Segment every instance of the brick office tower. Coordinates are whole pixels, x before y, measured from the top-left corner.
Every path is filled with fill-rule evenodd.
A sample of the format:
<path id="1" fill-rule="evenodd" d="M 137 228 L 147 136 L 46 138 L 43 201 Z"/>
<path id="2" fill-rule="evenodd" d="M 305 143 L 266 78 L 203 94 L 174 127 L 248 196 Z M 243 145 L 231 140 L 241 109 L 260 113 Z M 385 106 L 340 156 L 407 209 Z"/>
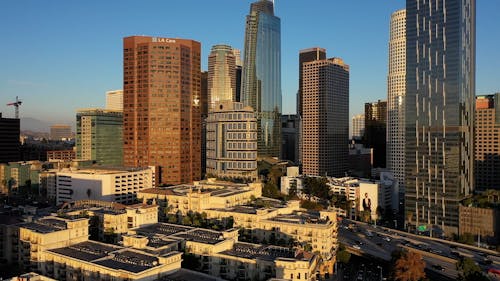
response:
<path id="1" fill-rule="evenodd" d="M 191 40 L 141 36 L 124 37 L 124 147 L 124 165 L 134 167 L 157 166 L 156 176 L 158 184 L 177 184 L 190 182 L 201 179 L 201 105 L 200 101 L 201 87 L 201 76 L 200 63 L 201 43 Z"/>
<path id="2" fill-rule="evenodd" d="M 484 191 L 488 189 L 495 189 L 500 190 L 500 104 L 500 92 L 493 95 L 476 96 L 475 129 L 475 186 L 477 190 Z"/>

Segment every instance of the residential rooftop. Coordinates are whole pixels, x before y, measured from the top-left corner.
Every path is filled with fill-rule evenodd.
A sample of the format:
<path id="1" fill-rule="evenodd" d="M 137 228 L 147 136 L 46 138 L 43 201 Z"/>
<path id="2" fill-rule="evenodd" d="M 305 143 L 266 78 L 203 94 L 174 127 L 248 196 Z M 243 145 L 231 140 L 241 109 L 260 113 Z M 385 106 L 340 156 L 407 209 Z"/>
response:
<path id="1" fill-rule="evenodd" d="M 159 259 L 155 256 L 150 255 L 118 246 L 115 246 L 92 241 L 87 241 L 70 246 L 56 249 L 48 250 L 50 252 L 71 258 L 99 265 L 117 270 L 122 270 L 134 273 L 139 273 L 159 265 Z M 176 254 L 179 252 L 171 252 L 170 255 Z"/>
<path id="2" fill-rule="evenodd" d="M 278 258 L 286 258 L 295 259 L 295 251 L 288 248 L 275 246 L 268 246 L 249 243 L 239 242 L 235 243 L 232 249 L 221 252 L 221 254 L 249 259 L 260 259 L 272 261 Z"/>
<path id="3" fill-rule="evenodd" d="M 20 225 L 20 227 L 25 228 L 38 233 L 50 233 L 67 229 L 67 225 L 65 220 L 53 218 L 44 218 L 46 219 L 41 219 L 36 221 L 23 224 Z"/>

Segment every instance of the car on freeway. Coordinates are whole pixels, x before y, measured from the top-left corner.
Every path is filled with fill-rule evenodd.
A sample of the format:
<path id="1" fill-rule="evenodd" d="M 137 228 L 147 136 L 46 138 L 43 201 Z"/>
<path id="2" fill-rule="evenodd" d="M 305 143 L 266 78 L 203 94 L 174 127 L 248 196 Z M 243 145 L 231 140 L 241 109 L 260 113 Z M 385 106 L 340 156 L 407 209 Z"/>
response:
<path id="1" fill-rule="evenodd" d="M 429 252 L 435 254 L 442 254 L 442 251 L 435 249 L 429 249 Z"/>
<path id="2" fill-rule="evenodd" d="M 387 241 L 385 242 L 389 242 L 392 240 L 388 237 L 384 237 L 383 240 Z"/>
<path id="3" fill-rule="evenodd" d="M 355 244 L 356 245 L 351 246 L 355 249 L 359 250 L 362 248 L 360 246 Z"/>
<path id="4" fill-rule="evenodd" d="M 441 265 L 435 264 L 431 266 L 433 267 L 431 268 L 433 268 L 440 271 L 444 271 L 445 270 Z"/>

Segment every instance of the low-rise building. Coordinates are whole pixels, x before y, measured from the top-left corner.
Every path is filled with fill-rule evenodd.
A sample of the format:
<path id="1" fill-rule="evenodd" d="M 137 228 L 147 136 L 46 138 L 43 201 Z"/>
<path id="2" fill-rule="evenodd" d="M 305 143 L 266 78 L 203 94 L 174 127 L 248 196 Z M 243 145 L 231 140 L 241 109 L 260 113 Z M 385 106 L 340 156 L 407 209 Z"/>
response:
<path id="1" fill-rule="evenodd" d="M 77 244 L 45 251 L 45 263 L 38 269 L 44 274 L 52 277 L 58 280 L 110 280 L 122 281 L 129 280 L 158 280 L 181 267 L 182 253 L 175 251 L 169 253 L 165 255 L 159 256 L 152 255 L 139 250 L 91 241 L 86 241 Z"/>
<path id="2" fill-rule="evenodd" d="M 398 197 L 397 186 L 389 177 L 386 177 L 382 180 L 374 181 L 376 180 L 359 179 L 348 177 L 343 178 L 328 178 L 328 184 L 332 192 L 332 193 L 346 196 L 347 200 L 352 201 L 351 217 L 359 217 L 364 212 L 370 212 L 372 220 L 377 220 L 383 211 L 387 210 L 398 211 L 398 201 L 393 198 Z"/>
<path id="3" fill-rule="evenodd" d="M 290 280 L 315 280 L 315 273 L 318 267 L 319 257 L 308 252 L 282 247 L 238 242 L 238 229 L 232 229 L 225 231 L 217 231 L 163 223 L 158 224 L 132 230 L 130 235 L 124 237 L 124 244 L 139 249 L 150 251 L 154 248 L 169 247 L 168 245 L 175 245 L 198 257 L 201 261 L 200 270 L 208 274 L 230 280 L 236 279 L 241 280 L 266 280 L 270 278 L 280 278 Z"/>
<path id="4" fill-rule="evenodd" d="M 93 200 L 81 200 L 64 204 L 59 211 L 60 215 L 67 217 L 86 216 L 91 218 L 90 227 L 90 236 L 101 241 L 110 241 L 115 242 L 119 241 L 122 235 L 127 233 L 129 229 L 148 225 L 158 223 L 158 207 L 156 204 L 152 205 L 143 204 L 125 205 L 113 202 Z"/>
<path id="5" fill-rule="evenodd" d="M 103 168 L 91 167 L 89 168 L 79 169 L 75 170 L 71 169 L 64 169 L 56 173 L 56 199 L 57 204 L 74 201 L 87 199 L 109 201 L 120 203 L 134 203 L 136 199 L 136 194 L 140 191 L 154 187 L 154 167 L 144 168 Z"/>
<path id="6" fill-rule="evenodd" d="M 67 219 L 56 217 L 44 217 L 42 219 L 19 225 L 19 231 L 18 262 L 24 269 L 38 270 L 45 260 L 45 250 L 68 246 L 77 243 L 88 240 L 89 223 L 88 219 L 84 218 Z"/>
<path id="7" fill-rule="evenodd" d="M 198 212 L 202 212 L 207 209 L 212 208 L 226 208 L 247 203 L 253 198 L 257 198 L 261 196 L 262 192 L 262 183 L 256 183 L 240 184 L 216 180 L 210 179 L 193 183 L 167 187 L 163 187 L 141 190 L 137 195 L 138 199 L 144 201 L 150 201 L 155 200 L 159 206 L 160 219 L 164 218 L 166 213 L 175 213 L 180 212 L 186 215 L 189 211 Z"/>
<path id="8" fill-rule="evenodd" d="M 289 194 L 291 190 L 297 194 L 301 194 L 303 187 L 303 179 L 302 175 L 300 175 L 299 171 L 299 167 L 287 167 L 286 170 L 286 176 L 282 176 L 281 179 L 281 183 L 280 188 L 282 193 L 285 194 Z"/>
<path id="9" fill-rule="evenodd" d="M 47 161 L 71 161 L 76 159 L 76 154 L 75 150 L 71 149 L 67 149 L 65 150 L 55 150 L 47 151 Z"/>
<path id="10" fill-rule="evenodd" d="M 498 244 L 500 241 L 500 210 L 497 208 L 482 208 L 471 206 L 467 206 L 459 205 L 459 235 L 463 235 L 467 233 L 476 236 L 481 236 L 480 240 L 485 241 L 491 244 Z"/>

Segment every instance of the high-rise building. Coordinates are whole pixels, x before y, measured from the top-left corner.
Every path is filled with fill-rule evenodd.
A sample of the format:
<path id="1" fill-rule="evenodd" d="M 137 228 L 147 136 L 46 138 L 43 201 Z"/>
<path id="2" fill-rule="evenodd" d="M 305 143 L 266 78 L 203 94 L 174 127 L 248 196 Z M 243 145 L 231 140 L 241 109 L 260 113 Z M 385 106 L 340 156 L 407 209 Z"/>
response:
<path id="1" fill-rule="evenodd" d="M 50 139 L 53 140 L 58 140 L 56 141 L 71 139 L 72 137 L 71 125 L 60 124 L 56 124 L 51 126 L 50 127 Z"/>
<path id="2" fill-rule="evenodd" d="M 242 71 L 242 67 L 243 65 L 241 59 L 241 52 L 239 49 L 235 49 L 233 48 L 232 50 L 235 57 L 236 63 L 236 71 L 235 69 L 236 75 L 236 97 L 235 101 L 237 102 L 241 102 L 241 89 Z"/>
<path id="3" fill-rule="evenodd" d="M 0 114 L 0 163 L 19 161 L 20 157 L 20 119 L 8 118 L 3 118 L 1 112 Z"/>
<path id="4" fill-rule="evenodd" d="M 309 49 L 300 50 L 299 55 L 299 85 L 297 97 L 297 112 L 300 117 L 303 112 L 302 101 L 302 97 L 303 75 L 303 63 L 326 59 L 326 49 L 317 47 L 307 48 Z"/>
<path id="5" fill-rule="evenodd" d="M 362 140 L 364 136 L 365 126 L 365 115 L 363 114 L 357 114 L 352 117 L 352 139 L 357 140 Z"/>
<path id="6" fill-rule="evenodd" d="M 206 119 L 208 116 L 208 71 L 201 71 L 201 92 L 200 96 L 201 112 L 201 140 L 202 138 L 201 147 L 201 177 L 203 178 L 206 173 Z"/>
<path id="7" fill-rule="evenodd" d="M 274 6 L 272 1 L 266 0 L 260 0 L 251 4 L 250 12 L 246 19 L 246 23 L 244 57 L 244 62 L 242 74 L 242 79 L 241 100 L 245 106 L 250 106 L 255 110 L 257 118 L 258 138 L 258 157 L 280 157 L 281 139 L 281 119 L 280 121 L 282 99 L 281 94 L 281 60 L 280 19 L 274 15 Z"/>
<path id="8" fill-rule="evenodd" d="M 227 101 L 218 104 L 209 112 L 207 120 L 207 174 L 222 178 L 236 178 L 252 180 L 257 180 L 257 127 L 255 114 L 252 108 L 237 102 Z"/>
<path id="9" fill-rule="evenodd" d="M 432 235 L 458 233 L 459 215 L 459 201 L 473 192 L 474 186 L 474 141 L 475 59 L 475 28 L 476 6 L 475 0 L 445 0 L 422 1 L 406 0 L 407 19 L 406 24 L 407 38 L 405 120 L 406 125 L 405 162 L 405 196 L 406 222 L 421 229 L 432 229 Z"/>
<path id="10" fill-rule="evenodd" d="M 500 92 L 496 94 L 476 97 L 475 128 L 475 186 L 477 190 L 495 189 L 500 190 L 500 103 Z"/>
<path id="11" fill-rule="evenodd" d="M 369 148 L 373 148 L 373 167 L 378 168 L 386 168 L 386 142 L 387 112 L 387 101 L 379 101 L 372 103 L 365 103 L 365 121 L 364 142 L 365 146 Z"/>
<path id="12" fill-rule="evenodd" d="M 201 107 L 200 103 L 201 85 L 200 55 L 201 49 L 201 44 L 194 40 L 141 36 L 124 37 L 124 165 L 133 167 L 156 166 L 158 170 L 156 176 L 159 183 L 168 184 L 174 184 L 185 183 L 200 179 L 201 173 Z"/>
<path id="13" fill-rule="evenodd" d="M 123 166 L 123 113 L 120 111 L 97 109 L 82 109 L 77 111 L 76 120 L 76 149 L 77 159 L 82 160 L 95 160 L 99 165 L 112 166 Z"/>
<path id="14" fill-rule="evenodd" d="M 315 47 L 307 49 L 299 51 L 299 85 L 297 95 L 297 99 L 296 104 L 297 108 L 298 122 L 297 126 L 298 128 L 298 164 L 301 165 L 302 161 L 302 138 L 301 134 L 302 132 L 301 128 L 302 124 L 302 96 L 303 74 L 303 63 L 308 62 L 319 60 L 323 60 L 326 59 L 326 51 L 324 48 Z"/>
<path id="15" fill-rule="evenodd" d="M 281 115 L 282 127 L 281 131 L 282 135 L 282 139 L 281 160 L 288 160 L 298 164 L 298 157 L 299 153 L 298 152 L 299 148 L 298 144 L 299 132 L 299 122 L 298 115 L 292 114 L 287 115 Z"/>
<path id="16" fill-rule="evenodd" d="M 302 162 L 304 174 L 312 175 L 344 176 L 348 169 L 349 109 L 349 66 L 340 58 L 329 58 L 303 63 L 302 81 L 302 124 L 301 128 L 302 144 Z"/>
<path id="17" fill-rule="evenodd" d="M 106 92 L 106 109 L 109 110 L 119 111 L 123 112 L 123 90 L 112 90 L 114 91 L 110 91 Z"/>
<path id="18" fill-rule="evenodd" d="M 406 84 L 406 9 L 395 11 L 391 16 L 390 27 L 389 56 L 389 68 L 387 82 L 387 89 L 388 93 L 387 102 L 387 128 L 386 161 L 387 167 L 392 173 L 398 185 L 401 195 L 404 194 L 404 171 L 405 163 L 404 159 L 405 139 L 405 106 Z"/>
<path id="19" fill-rule="evenodd" d="M 236 101 L 236 60 L 231 46 L 225 45 L 216 45 L 212 47 L 208 60 L 208 95 L 209 111 L 212 110 L 215 105 L 221 102 L 230 101 Z"/>

